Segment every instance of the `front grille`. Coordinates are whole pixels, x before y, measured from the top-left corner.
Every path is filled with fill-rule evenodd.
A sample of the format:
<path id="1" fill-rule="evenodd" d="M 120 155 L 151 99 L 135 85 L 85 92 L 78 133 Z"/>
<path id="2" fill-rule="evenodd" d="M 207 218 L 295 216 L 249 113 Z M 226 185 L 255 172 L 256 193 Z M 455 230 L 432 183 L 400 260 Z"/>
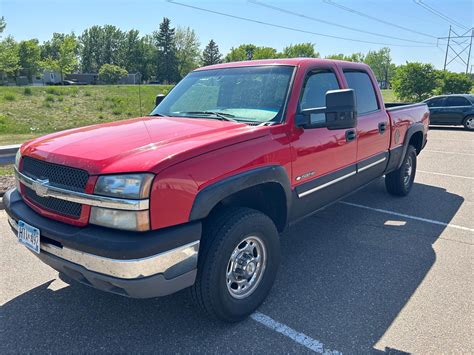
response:
<path id="1" fill-rule="evenodd" d="M 43 180 L 48 179 L 50 185 L 69 190 L 79 192 L 84 192 L 89 178 L 89 174 L 83 170 L 61 165 L 51 163 L 28 157 L 22 157 L 22 173 L 31 178 L 38 180 Z M 76 219 L 80 217 L 82 210 L 82 205 L 77 203 L 62 200 L 50 197 L 39 197 L 34 190 L 24 186 L 25 195 L 28 200 L 38 206 L 47 210 Z"/>
<path id="2" fill-rule="evenodd" d="M 77 203 L 67 201 L 49 197 L 50 198 L 42 197 L 38 196 L 35 191 L 26 186 L 24 186 L 25 195 L 31 202 L 40 207 L 55 213 L 58 213 L 76 219 L 80 217 L 82 210 L 82 205 Z"/>
<path id="3" fill-rule="evenodd" d="M 22 173 L 30 177 L 30 178 L 43 180 L 48 178 L 50 185 L 78 192 L 84 192 L 89 176 L 87 172 L 83 170 L 66 166 L 51 163 L 28 157 L 24 157 L 22 160 Z"/>

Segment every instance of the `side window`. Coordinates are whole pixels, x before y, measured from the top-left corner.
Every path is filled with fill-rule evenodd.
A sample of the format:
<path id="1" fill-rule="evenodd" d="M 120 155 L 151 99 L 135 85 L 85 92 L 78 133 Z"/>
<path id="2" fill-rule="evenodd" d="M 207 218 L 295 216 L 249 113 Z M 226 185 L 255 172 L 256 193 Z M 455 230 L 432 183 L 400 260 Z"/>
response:
<path id="1" fill-rule="evenodd" d="M 440 107 L 444 105 L 445 98 L 436 98 L 431 100 L 428 103 L 428 107 Z"/>
<path id="2" fill-rule="evenodd" d="M 366 72 L 356 71 L 348 71 L 344 73 L 349 88 L 354 89 L 356 97 L 358 114 L 361 115 L 374 111 L 378 110 L 379 108 L 375 91 L 371 80 L 369 76 Z"/>
<path id="3" fill-rule="evenodd" d="M 306 79 L 302 95 L 300 101 L 300 110 L 312 108 L 323 107 L 326 105 L 325 100 L 326 91 L 335 90 L 340 88 L 336 75 L 330 71 L 319 71 L 310 73 Z M 325 120 L 325 114 L 312 114 L 311 119 L 312 123 L 316 123 Z"/>
<path id="4" fill-rule="evenodd" d="M 448 97 L 446 100 L 446 106 L 470 106 L 470 104 L 468 100 L 462 97 Z"/>

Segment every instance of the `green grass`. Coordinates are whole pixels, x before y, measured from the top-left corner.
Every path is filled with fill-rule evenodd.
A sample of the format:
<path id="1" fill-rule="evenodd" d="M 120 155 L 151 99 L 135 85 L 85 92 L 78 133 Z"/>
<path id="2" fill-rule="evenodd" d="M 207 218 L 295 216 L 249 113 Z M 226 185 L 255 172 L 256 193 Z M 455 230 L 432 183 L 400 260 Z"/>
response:
<path id="1" fill-rule="evenodd" d="M 9 165 L 5 166 L 0 166 L 0 176 L 6 176 L 13 175 L 13 165 Z"/>
<path id="2" fill-rule="evenodd" d="M 18 143 L 44 134 L 92 124 L 125 119 L 147 114 L 153 109 L 156 94 L 169 92 L 171 85 L 146 85 L 140 87 L 142 107 L 140 111 L 139 98 L 139 87 L 128 85 L 98 85 L 96 86 L 39 87 L 22 88 L 18 87 L 0 87 L 0 145 Z"/>
<path id="3" fill-rule="evenodd" d="M 93 86 L 39 87 L 0 87 L 0 145 L 20 143 L 44 134 L 92 124 L 120 120 L 140 116 L 139 94 L 139 87 L 128 85 L 99 85 Z M 145 85 L 140 88 L 142 105 L 141 114 L 147 114 L 153 109 L 155 96 L 160 93 L 168 93 L 172 86 L 168 85 Z M 390 102 L 397 101 L 392 90 L 381 90 L 385 101 Z"/>

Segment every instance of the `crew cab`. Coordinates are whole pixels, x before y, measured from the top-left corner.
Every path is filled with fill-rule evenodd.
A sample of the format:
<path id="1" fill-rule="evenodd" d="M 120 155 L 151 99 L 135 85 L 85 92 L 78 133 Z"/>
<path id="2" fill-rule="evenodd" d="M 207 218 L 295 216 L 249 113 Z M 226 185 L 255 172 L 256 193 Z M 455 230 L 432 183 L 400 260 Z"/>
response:
<path id="1" fill-rule="evenodd" d="M 406 196 L 412 188 L 418 155 L 426 145 L 429 119 L 428 107 L 423 103 L 386 109 L 374 75 L 367 65 L 333 60 L 298 58 L 220 64 L 195 70 L 178 83 L 166 97 L 157 97 L 158 104 L 150 116 L 74 129 L 45 136 L 23 144 L 17 155 L 15 167 L 17 187 L 7 192 L 3 200 L 10 224 L 18 239 L 40 259 L 66 277 L 98 289 L 130 297 L 145 298 L 167 295 L 188 287 L 200 307 L 210 315 L 225 321 L 239 321 L 253 312 L 267 296 L 276 276 L 280 258 L 279 233 L 292 224 L 383 176 L 389 194 Z"/>

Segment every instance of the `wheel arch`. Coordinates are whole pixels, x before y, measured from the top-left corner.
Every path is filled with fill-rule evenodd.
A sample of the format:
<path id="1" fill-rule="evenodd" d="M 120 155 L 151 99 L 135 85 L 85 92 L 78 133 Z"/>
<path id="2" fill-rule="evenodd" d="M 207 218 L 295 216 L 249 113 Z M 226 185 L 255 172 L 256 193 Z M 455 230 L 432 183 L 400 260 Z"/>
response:
<path id="1" fill-rule="evenodd" d="M 189 219 L 192 221 L 204 219 L 217 209 L 227 206 L 239 206 L 252 208 L 261 211 L 270 217 L 276 225 L 278 230 L 281 231 L 285 228 L 288 222 L 291 200 L 291 190 L 290 181 L 285 169 L 281 166 L 273 165 L 253 169 L 224 179 L 206 187 L 198 193 L 193 203 Z"/>

